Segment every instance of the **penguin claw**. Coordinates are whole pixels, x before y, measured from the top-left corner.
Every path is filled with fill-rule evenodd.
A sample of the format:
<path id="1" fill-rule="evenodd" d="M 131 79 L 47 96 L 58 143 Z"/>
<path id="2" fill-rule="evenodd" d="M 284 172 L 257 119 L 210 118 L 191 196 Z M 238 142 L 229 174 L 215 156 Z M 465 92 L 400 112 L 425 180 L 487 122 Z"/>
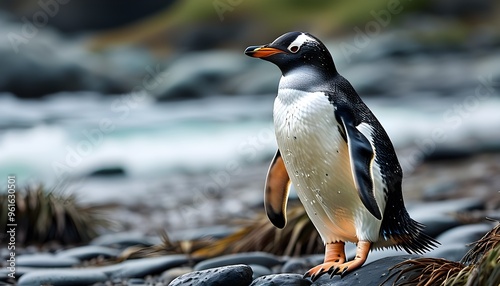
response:
<path id="1" fill-rule="evenodd" d="M 338 273 L 340 269 L 339 267 L 332 267 L 331 270 L 333 270 L 329 272 L 330 276 L 330 279 L 337 274 L 338 274 Z"/>
<path id="2" fill-rule="evenodd" d="M 322 266 L 323 265 L 319 265 L 315 267 L 314 267 L 304 274 L 304 278 L 310 277 L 313 282 L 319 278 L 322 275 L 327 272 Z"/>
<path id="3" fill-rule="evenodd" d="M 345 267 L 341 273 L 340 272 L 340 277 L 343 278 L 348 272 L 348 267 Z"/>

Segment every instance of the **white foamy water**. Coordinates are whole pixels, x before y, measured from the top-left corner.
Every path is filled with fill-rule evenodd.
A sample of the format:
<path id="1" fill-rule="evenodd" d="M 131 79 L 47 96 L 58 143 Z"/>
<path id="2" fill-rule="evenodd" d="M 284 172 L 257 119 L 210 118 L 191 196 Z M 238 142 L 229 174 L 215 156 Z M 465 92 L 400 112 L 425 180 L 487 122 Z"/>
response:
<path id="1" fill-rule="evenodd" d="M 172 174 L 206 173 L 245 165 L 260 164 L 271 157 L 276 147 L 272 126 L 272 108 L 274 96 L 240 96 L 236 97 L 216 96 L 200 99 L 176 102 L 158 103 L 145 98 L 130 105 L 127 110 L 121 103 L 126 96 L 108 97 L 87 93 L 75 93 L 54 96 L 42 101 L 30 101 L 20 100 L 7 95 L 0 96 L 0 176 L 5 177 L 9 174 L 16 174 L 19 182 L 42 182 L 50 184 L 62 177 L 80 177 L 102 168 L 118 166 L 125 170 L 127 180 L 144 179 L 160 180 Z M 483 98 L 460 97 L 436 98 L 427 96 L 397 99 L 366 99 L 367 103 L 382 123 L 398 150 L 411 151 L 400 153 L 400 159 L 404 167 L 409 168 L 406 164 L 413 152 L 425 153 L 431 148 L 473 148 L 477 146 L 494 145 L 500 142 L 500 99 L 495 95 Z M 121 191 L 117 189 L 107 194 L 109 199 Z M 99 190 L 93 193 L 98 196 Z"/>

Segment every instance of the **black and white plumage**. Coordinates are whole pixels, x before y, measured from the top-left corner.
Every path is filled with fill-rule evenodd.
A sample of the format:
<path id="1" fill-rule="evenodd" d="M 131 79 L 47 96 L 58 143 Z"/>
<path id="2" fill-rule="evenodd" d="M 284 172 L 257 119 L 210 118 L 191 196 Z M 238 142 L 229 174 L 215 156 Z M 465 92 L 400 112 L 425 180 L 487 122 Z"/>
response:
<path id="1" fill-rule="evenodd" d="M 348 81 L 338 73 L 331 56 L 324 44 L 314 36 L 301 32 L 290 32 L 281 36 L 268 45 L 247 47 L 245 54 L 272 62 L 280 68 L 282 76 L 274 106 L 274 121 L 278 150 L 270 166 L 266 183 L 265 197 L 266 211 L 272 223 L 281 228 L 286 224 L 286 205 L 289 187 L 292 182 L 308 215 L 320 234 L 326 246 L 325 262 L 305 273 L 314 279 L 327 272 L 333 275 L 337 273 L 344 274 L 362 265 L 370 248 L 393 247 L 405 250 L 410 253 L 423 253 L 438 243 L 423 232 L 423 226 L 409 217 L 404 205 L 401 188 L 402 171 L 392 144 L 385 130 Z M 357 257 L 352 261 L 346 262 L 343 248 L 345 240 L 358 244 Z"/>

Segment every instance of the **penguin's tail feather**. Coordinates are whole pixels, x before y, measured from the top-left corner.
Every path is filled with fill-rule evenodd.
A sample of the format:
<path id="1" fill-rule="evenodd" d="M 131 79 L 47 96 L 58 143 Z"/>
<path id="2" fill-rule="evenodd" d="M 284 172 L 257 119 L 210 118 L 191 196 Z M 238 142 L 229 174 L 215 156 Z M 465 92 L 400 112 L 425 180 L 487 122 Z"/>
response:
<path id="1" fill-rule="evenodd" d="M 405 251 L 411 254 L 422 254 L 433 249 L 439 245 L 440 243 L 424 231 L 425 226 L 411 218 L 405 208 L 401 192 L 396 192 L 393 197 L 388 199 L 384 214 L 380 231 L 380 237 L 387 243 L 382 243 L 389 247 Z"/>

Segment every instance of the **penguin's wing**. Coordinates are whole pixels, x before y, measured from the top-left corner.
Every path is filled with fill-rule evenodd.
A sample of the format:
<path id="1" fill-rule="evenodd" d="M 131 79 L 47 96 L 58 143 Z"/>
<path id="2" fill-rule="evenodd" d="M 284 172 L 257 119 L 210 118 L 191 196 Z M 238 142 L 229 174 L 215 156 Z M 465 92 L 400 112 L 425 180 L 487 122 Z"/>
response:
<path id="1" fill-rule="evenodd" d="M 372 165 L 375 157 L 375 153 L 369 140 L 358 128 L 361 124 L 356 124 L 357 121 L 351 107 L 341 104 L 336 106 L 335 115 L 336 113 L 337 120 L 343 128 L 344 133 L 344 137 L 347 141 L 352 172 L 356 188 L 362 202 L 369 212 L 375 217 L 380 220 L 382 217 L 380 210 L 375 198 L 374 181 L 372 177 Z"/>
<path id="2" fill-rule="evenodd" d="M 290 185 L 290 180 L 282 158 L 279 149 L 278 149 L 272 161 L 268 171 L 265 187 L 265 207 L 267 215 L 271 222 L 278 228 L 283 228 L 286 224 L 286 209 Z"/>

